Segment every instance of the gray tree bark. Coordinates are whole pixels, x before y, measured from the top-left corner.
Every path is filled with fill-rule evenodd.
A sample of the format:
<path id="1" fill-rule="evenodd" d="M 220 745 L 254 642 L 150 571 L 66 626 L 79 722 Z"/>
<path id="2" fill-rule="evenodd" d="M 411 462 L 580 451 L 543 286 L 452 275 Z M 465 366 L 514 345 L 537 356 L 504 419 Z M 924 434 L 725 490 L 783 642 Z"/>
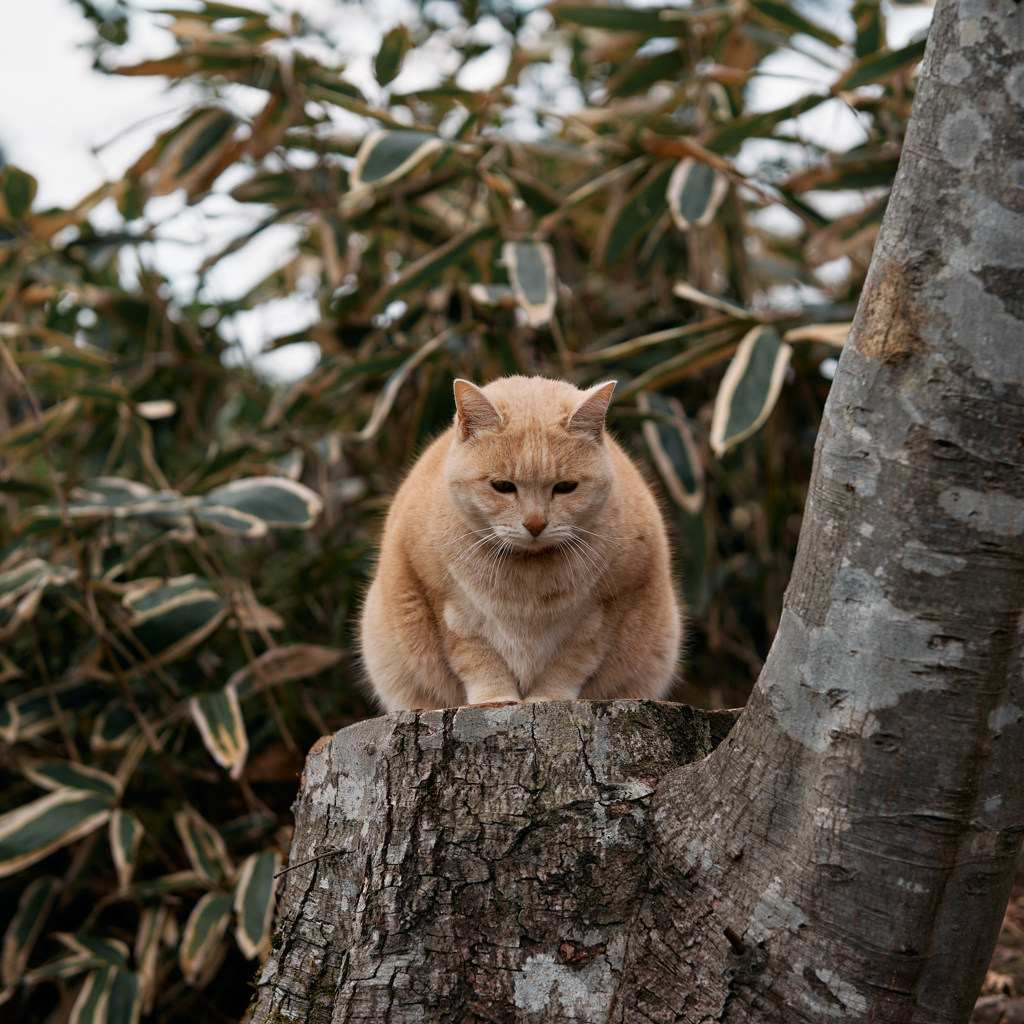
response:
<path id="1" fill-rule="evenodd" d="M 282 901 L 281 944 L 263 971 L 253 1020 L 541 1022 L 966 1022 L 993 947 L 1024 830 L 1024 5 L 1014 0 L 939 0 L 902 161 L 863 297 L 823 418 L 799 550 L 777 637 L 752 699 L 733 731 L 708 757 L 710 719 L 678 706 L 573 703 L 390 716 L 346 729 L 312 757 L 299 803 L 292 864 L 338 846 L 350 852 L 291 871 Z"/>

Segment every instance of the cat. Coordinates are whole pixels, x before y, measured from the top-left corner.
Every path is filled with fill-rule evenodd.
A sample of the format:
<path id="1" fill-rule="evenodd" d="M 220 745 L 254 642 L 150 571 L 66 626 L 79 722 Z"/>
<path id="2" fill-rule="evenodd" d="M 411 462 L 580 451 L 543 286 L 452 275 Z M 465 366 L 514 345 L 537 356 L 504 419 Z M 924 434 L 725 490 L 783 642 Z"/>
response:
<path id="1" fill-rule="evenodd" d="M 669 545 L 657 502 L 635 465 L 604 428 L 615 381 L 580 390 L 568 383 L 539 377 L 512 376 L 496 380 L 482 388 L 464 380 L 455 380 L 455 423 L 422 453 L 399 488 L 386 519 L 377 569 L 361 615 L 361 654 L 377 700 L 386 711 L 434 708 L 507 701 L 526 702 L 569 699 L 662 699 L 673 682 L 681 642 L 682 614 L 671 574 Z"/>

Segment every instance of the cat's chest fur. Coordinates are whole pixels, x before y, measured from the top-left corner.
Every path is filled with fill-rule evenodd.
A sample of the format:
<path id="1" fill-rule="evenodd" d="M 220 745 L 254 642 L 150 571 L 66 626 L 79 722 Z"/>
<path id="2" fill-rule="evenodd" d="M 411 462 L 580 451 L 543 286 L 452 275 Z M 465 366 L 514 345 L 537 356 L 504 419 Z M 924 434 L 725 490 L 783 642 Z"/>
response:
<path id="1" fill-rule="evenodd" d="M 464 582 L 458 585 L 456 592 L 444 605 L 444 622 L 456 635 L 464 637 L 475 636 L 482 638 L 499 654 L 516 677 L 522 693 L 526 694 L 565 643 L 581 632 L 591 633 L 600 624 L 601 608 L 592 597 L 569 592 L 539 596 L 536 592 L 517 594 L 505 588 L 497 589 L 474 587 Z"/>

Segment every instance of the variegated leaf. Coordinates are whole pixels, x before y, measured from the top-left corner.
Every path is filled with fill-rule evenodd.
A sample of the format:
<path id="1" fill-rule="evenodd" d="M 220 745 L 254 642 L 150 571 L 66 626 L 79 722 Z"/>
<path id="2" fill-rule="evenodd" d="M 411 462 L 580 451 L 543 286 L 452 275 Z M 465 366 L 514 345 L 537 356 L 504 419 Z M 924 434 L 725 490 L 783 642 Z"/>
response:
<path id="1" fill-rule="evenodd" d="M 0 575 L 0 610 L 12 604 L 27 592 L 39 585 L 40 581 L 45 580 L 51 571 L 48 563 L 38 558 L 33 558 Z"/>
<path id="2" fill-rule="evenodd" d="M 819 342 L 841 348 L 845 345 L 852 327 L 852 322 L 812 324 L 790 329 L 783 336 L 783 340 L 788 343 L 801 342 Z"/>
<path id="3" fill-rule="evenodd" d="M 155 148 L 158 155 L 150 186 L 153 195 L 164 195 L 181 188 L 191 191 L 217 175 L 219 168 L 226 162 L 230 162 L 237 149 L 233 136 L 237 121 L 233 114 L 221 108 L 208 108 L 197 112 L 158 141 Z"/>
<path id="4" fill-rule="evenodd" d="M 138 732 L 138 724 L 132 712 L 119 701 L 113 701 L 95 719 L 90 737 L 90 745 L 93 751 L 99 753 L 125 749 Z"/>
<path id="5" fill-rule="evenodd" d="M 275 904 L 275 875 L 280 866 L 281 858 L 276 852 L 265 851 L 249 856 L 242 864 L 235 889 L 234 908 L 237 915 L 236 938 L 239 948 L 248 959 L 265 956 L 269 946 L 269 939 Z"/>
<path id="6" fill-rule="evenodd" d="M 93 971 L 86 978 L 73 1005 L 67 1024 L 106 1024 L 106 1013 L 110 990 L 113 984 L 115 968 L 108 965 Z"/>
<path id="7" fill-rule="evenodd" d="M 173 873 L 153 879 L 136 883 L 130 888 L 129 893 L 132 897 L 142 900 L 207 887 L 210 882 L 207 878 L 192 870 L 186 870 Z"/>
<path id="8" fill-rule="evenodd" d="M 100 684 L 91 679 L 54 684 L 49 690 L 42 688 L 29 691 L 6 702 L 0 709 L 0 737 L 8 742 L 29 739 L 46 733 L 58 727 L 53 705 L 54 700 L 62 712 L 76 712 L 102 696 L 104 692 Z"/>
<path id="9" fill-rule="evenodd" d="M 141 594 L 131 593 L 125 596 L 123 603 L 132 613 L 130 624 L 134 637 L 143 645 L 146 653 L 159 663 L 171 661 L 192 649 L 215 630 L 227 615 L 227 603 L 200 578 L 192 575 L 169 580 L 166 585 Z"/>
<path id="10" fill-rule="evenodd" d="M 200 876 L 212 883 L 221 883 L 232 875 L 234 868 L 225 843 L 219 832 L 192 807 L 188 806 L 174 814 L 174 822 L 189 859 L 195 870 Z"/>
<path id="11" fill-rule="evenodd" d="M 261 522 L 271 527 L 306 529 L 313 525 L 323 508 L 323 500 L 308 487 L 283 477 L 268 476 L 234 481 L 205 495 L 201 506 L 197 513 L 204 508 L 228 509 Z"/>
<path id="12" fill-rule="evenodd" d="M 43 875 L 31 881 L 21 894 L 15 914 L 11 920 L 4 935 L 0 975 L 5 986 L 15 985 L 23 975 L 35 943 L 44 925 L 55 898 L 61 887 L 61 881 L 53 875 Z"/>
<path id="13" fill-rule="evenodd" d="M 703 227 L 710 223 L 721 204 L 728 190 L 728 179 L 723 174 L 706 163 L 688 157 L 677 164 L 669 180 L 667 191 L 669 207 L 676 225 L 681 230 L 687 230 L 692 227 Z"/>
<path id="14" fill-rule="evenodd" d="M 120 796 L 120 787 L 116 778 L 101 770 L 86 765 L 55 759 L 26 763 L 22 769 L 24 776 L 40 787 L 51 791 L 66 788 L 97 793 L 111 803 Z"/>
<path id="15" fill-rule="evenodd" d="M 220 892 L 211 892 L 200 898 L 186 924 L 179 949 L 179 963 L 186 982 L 194 987 L 201 988 L 208 982 L 218 967 L 223 951 L 218 949 L 228 926 L 232 907 L 230 895 Z"/>
<path id="16" fill-rule="evenodd" d="M 141 822 L 134 813 L 120 808 L 114 810 L 110 820 L 109 829 L 111 849 L 119 884 L 119 889 L 123 892 L 127 890 L 137 861 L 138 851 L 144 830 Z"/>
<path id="17" fill-rule="evenodd" d="M 125 966 L 128 955 L 128 947 L 119 939 L 58 932 L 53 936 L 63 944 L 68 952 L 26 973 L 25 978 L 27 984 L 35 984 L 42 980 L 47 980 L 72 977 L 85 971 L 106 966 Z"/>
<path id="18" fill-rule="evenodd" d="M 553 251 L 547 243 L 537 242 L 505 242 L 502 247 L 502 258 L 505 264 L 517 302 L 526 315 L 528 324 L 533 328 L 550 321 L 557 301 L 557 286 Z"/>
<path id="19" fill-rule="evenodd" d="M 356 155 L 356 165 L 350 177 L 350 182 L 353 189 L 366 186 L 381 187 L 392 183 L 410 172 L 441 151 L 446 143 L 438 136 L 416 131 L 388 130 L 373 131 L 365 138 Z"/>
<path id="20" fill-rule="evenodd" d="M 142 988 L 138 974 L 128 970 L 114 968 L 112 983 L 108 992 L 105 1020 L 105 1024 L 138 1024 L 142 1012 L 143 1000 Z"/>
<path id="21" fill-rule="evenodd" d="M 704 471 L 699 448 L 688 425 L 684 421 L 682 406 L 678 400 L 657 394 L 638 394 L 637 404 L 641 410 L 659 412 L 675 421 L 645 419 L 642 424 L 642 432 L 653 461 L 670 495 L 679 507 L 695 516 L 703 506 L 705 495 Z"/>
<path id="22" fill-rule="evenodd" d="M 516 294 L 511 286 L 503 284 L 494 284 L 472 283 L 469 288 L 470 298 L 479 305 L 487 307 L 501 307 L 510 308 L 516 306 Z"/>
<path id="23" fill-rule="evenodd" d="M 672 289 L 677 296 L 695 304 L 719 310 L 742 320 L 756 320 L 755 314 L 736 303 L 718 296 L 714 296 L 700 290 L 686 282 L 677 282 Z"/>
<path id="24" fill-rule="evenodd" d="M 210 754 L 219 765 L 230 770 L 230 777 L 238 780 L 243 770 L 249 747 L 247 735 L 236 690 L 230 684 L 221 689 L 190 698 L 189 709 Z"/>
<path id="25" fill-rule="evenodd" d="M 790 346 L 783 342 L 774 327 L 761 325 L 747 333 L 736 352 L 724 376 L 715 400 L 710 436 L 712 448 L 719 457 L 731 447 L 753 434 L 768 418 L 777 400 L 792 353 Z"/>
<path id="26" fill-rule="evenodd" d="M 161 939 L 167 920 L 169 909 L 165 903 L 157 907 L 146 907 L 141 913 L 135 941 L 134 958 L 138 974 L 143 1013 L 148 1015 L 152 1009 L 156 994 L 157 972 Z"/>
<path id="27" fill-rule="evenodd" d="M 93 792 L 67 789 L 60 789 L 0 816 L 0 877 L 5 877 L 35 863 L 61 847 L 101 827 L 110 817 L 110 799 Z"/>

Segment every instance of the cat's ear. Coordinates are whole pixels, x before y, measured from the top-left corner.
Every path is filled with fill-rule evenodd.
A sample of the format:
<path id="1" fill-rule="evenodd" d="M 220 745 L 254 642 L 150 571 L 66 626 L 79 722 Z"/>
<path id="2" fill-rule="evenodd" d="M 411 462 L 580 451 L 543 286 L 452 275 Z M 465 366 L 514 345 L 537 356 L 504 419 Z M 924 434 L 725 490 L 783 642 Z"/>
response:
<path id="1" fill-rule="evenodd" d="M 454 391 L 457 410 L 457 424 L 461 440 L 467 440 L 480 431 L 500 428 L 503 418 L 481 388 L 463 379 L 455 379 L 454 384 Z"/>
<path id="2" fill-rule="evenodd" d="M 605 424 L 605 415 L 617 382 L 612 381 L 592 387 L 585 392 L 582 401 L 569 419 L 568 430 L 584 433 L 596 441 L 600 441 L 603 435 Z"/>

